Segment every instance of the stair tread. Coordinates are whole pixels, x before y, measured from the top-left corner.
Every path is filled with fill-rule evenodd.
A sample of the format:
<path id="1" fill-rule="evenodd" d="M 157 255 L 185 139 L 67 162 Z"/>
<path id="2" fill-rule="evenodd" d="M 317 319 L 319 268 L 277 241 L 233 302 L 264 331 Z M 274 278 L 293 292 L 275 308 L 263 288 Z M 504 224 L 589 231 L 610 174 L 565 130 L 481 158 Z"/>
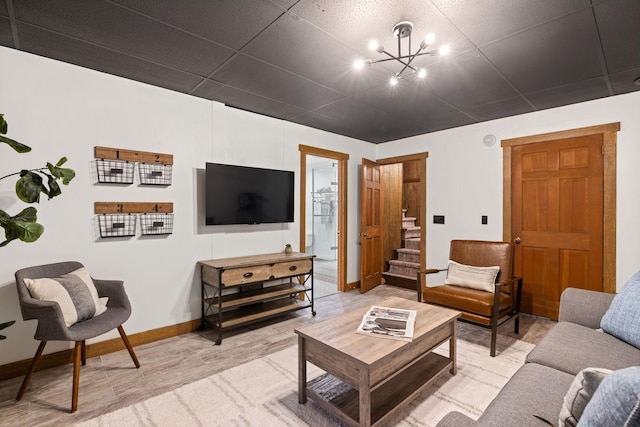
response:
<path id="1" fill-rule="evenodd" d="M 410 267 L 420 268 L 420 263 L 418 262 L 419 263 L 414 262 L 397 260 L 388 260 L 389 264 L 401 266 L 405 266 Z"/>
<path id="2" fill-rule="evenodd" d="M 403 248 L 400 248 L 396 249 L 397 252 L 402 253 L 415 254 L 419 254 L 421 251 L 418 249 L 405 248 L 407 247 Z"/>
<path id="3" fill-rule="evenodd" d="M 388 272 L 383 272 L 383 275 L 391 276 L 396 277 L 412 280 L 416 281 L 416 276 L 412 276 L 395 273 L 394 273 L 387 271 Z"/>

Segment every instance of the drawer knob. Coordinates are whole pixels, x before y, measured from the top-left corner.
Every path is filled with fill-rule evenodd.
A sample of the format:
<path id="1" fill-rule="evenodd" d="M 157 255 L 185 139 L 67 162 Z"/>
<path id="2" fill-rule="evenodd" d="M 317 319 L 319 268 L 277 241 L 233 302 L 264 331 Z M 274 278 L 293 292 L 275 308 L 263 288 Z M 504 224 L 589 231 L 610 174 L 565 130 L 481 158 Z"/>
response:
<path id="1" fill-rule="evenodd" d="M 293 265 L 294 266 L 290 266 L 289 269 L 290 271 L 294 271 L 297 270 L 297 266 Z"/>
<path id="2" fill-rule="evenodd" d="M 247 272 L 243 274 L 244 278 L 251 278 L 253 275 L 253 273 L 251 272 Z"/>

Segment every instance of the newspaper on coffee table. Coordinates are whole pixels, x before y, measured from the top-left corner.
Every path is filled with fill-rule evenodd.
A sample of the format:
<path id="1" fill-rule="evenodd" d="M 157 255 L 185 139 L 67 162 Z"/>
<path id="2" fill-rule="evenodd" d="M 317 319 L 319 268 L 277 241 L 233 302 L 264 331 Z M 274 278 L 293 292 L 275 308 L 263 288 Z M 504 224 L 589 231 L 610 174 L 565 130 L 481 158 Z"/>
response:
<path id="1" fill-rule="evenodd" d="M 372 306 L 364 315 L 362 320 L 356 332 L 361 334 L 407 341 L 411 341 L 413 337 L 416 317 L 416 311 L 403 309 L 377 306 Z"/>

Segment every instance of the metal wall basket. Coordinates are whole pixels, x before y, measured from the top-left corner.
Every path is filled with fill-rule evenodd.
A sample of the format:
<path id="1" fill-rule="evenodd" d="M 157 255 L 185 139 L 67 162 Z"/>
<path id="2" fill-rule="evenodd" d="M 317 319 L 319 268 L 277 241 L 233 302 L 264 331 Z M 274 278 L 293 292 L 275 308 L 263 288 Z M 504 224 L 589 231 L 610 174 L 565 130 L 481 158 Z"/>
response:
<path id="1" fill-rule="evenodd" d="M 172 165 L 152 163 L 139 163 L 138 167 L 139 169 L 140 182 L 143 184 L 158 185 L 171 185 L 172 179 Z"/>
<path id="2" fill-rule="evenodd" d="M 173 214 L 145 214 L 140 214 L 140 222 L 142 235 L 161 235 L 172 234 L 173 230 L 174 216 Z"/>
<path id="3" fill-rule="evenodd" d="M 98 215 L 100 234 L 101 238 L 112 237 L 124 237 L 135 236 L 136 230 L 136 215 L 127 214 L 119 215 L 105 215 Z"/>
<path id="4" fill-rule="evenodd" d="M 96 162 L 96 166 L 99 183 L 113 183 L 132 184 L 134 181 L 134 163 L 119 161 L 97 159 Z"/>

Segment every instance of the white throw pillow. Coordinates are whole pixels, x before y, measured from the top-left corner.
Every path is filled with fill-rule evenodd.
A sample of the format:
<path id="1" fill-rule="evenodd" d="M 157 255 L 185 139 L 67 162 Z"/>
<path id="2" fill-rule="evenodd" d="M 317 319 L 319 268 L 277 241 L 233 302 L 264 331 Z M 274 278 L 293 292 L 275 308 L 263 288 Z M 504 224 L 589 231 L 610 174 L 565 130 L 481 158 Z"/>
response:
<path id="1" fill-rule="evenodd" d="M 45 278 L 33 279 L 25 278 L 24 281 L 32 297 L 41 300 L 54 301 L 58 303 L 62 312 L 65 323 L 68 327 L 78 322 L 92 318 L 105 312 L 108 299 L 107 297 L 100 298 L 93 282 L 88 272 L 85 268 L 81 268 L 72 272 L 56 278 Z"/>
<path id="2" fill-rule="evenodd" d="M 461 286 L 485 291 L 493 293 L 495 290 L 495 281 L 500 269 L 499 266 L 484 267 L 480 267 L 465 265 L 449 260 L 447 277 L 444 284 Z"/>
<path id="3" fill-rule="evenodd" d="M 582 370 L 577 374 L 572 383 L 564 398 L 559 419 L 558 427 L 576 427 L 586 407 L 603 379 L 612 371 L 608 369 L 598 368 L 587 368 Z"/>

